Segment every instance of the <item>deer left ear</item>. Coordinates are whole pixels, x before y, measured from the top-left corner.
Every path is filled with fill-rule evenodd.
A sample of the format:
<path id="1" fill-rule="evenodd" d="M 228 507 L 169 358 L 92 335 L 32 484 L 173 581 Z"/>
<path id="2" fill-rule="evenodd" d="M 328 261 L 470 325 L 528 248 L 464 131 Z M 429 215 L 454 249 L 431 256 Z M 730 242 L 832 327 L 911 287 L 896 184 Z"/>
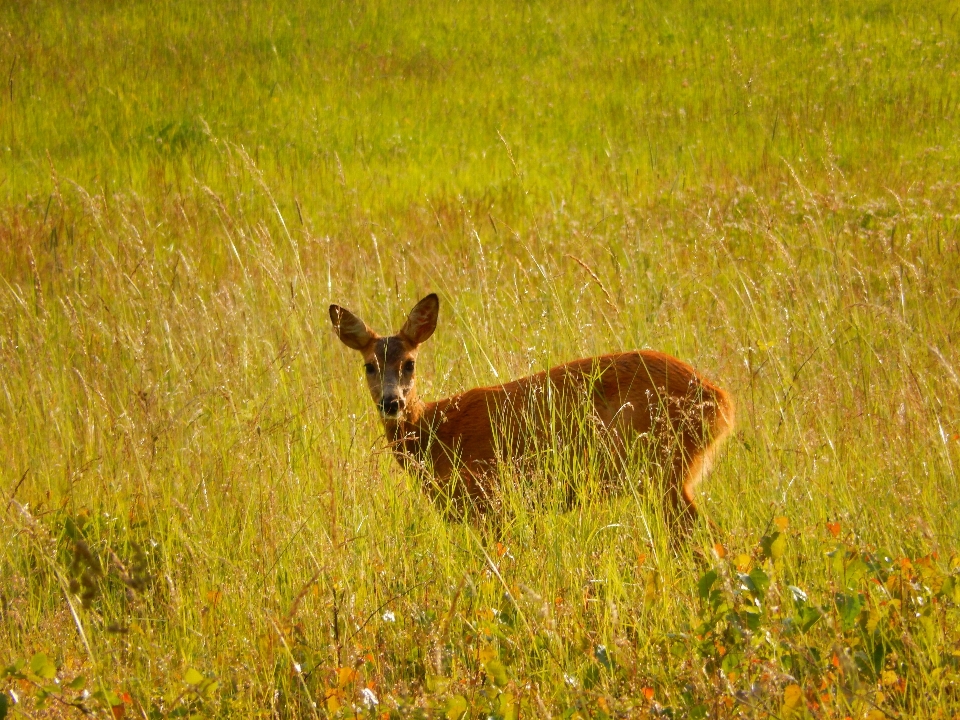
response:
<path id="1" fill-rule="evenodd" d="M 409 315 L 407 320 L 399 333 L 407 340 L 414 345 L 418 345 L 424 342 L 434 333 L 437 324 L 439 308 L 439 298 L 435 293 L 431 293 L 418 302 Z"/>
<path id="2" fill-rule="evenodd" d="M 363 351 L 376 339 L 376 335 L 371 331 L 361 319 L 349 311 L 337 305 L 330 305 L 329 312 L 334 330 L 342 342 L 350 348 Z"/>

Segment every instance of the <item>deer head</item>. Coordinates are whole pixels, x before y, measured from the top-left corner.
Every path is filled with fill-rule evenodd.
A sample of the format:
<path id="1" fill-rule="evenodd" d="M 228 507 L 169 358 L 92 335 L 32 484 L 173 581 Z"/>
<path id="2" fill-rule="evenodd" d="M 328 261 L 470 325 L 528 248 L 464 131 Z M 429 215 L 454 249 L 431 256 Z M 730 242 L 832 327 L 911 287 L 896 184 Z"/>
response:
<path id="1" fill-rule="evenodd" d="M 363 358 L 366 379 L 369 390 L 383 420 L 401 420 L 410 401 L 416 398 L 415 385 L 415 370 L 418 347 L 432 335 L 436 327 L 439 308 L 439 300 L 437 294 L 430 294 L 417 303 L 400 331 L 395 336 L 381 337 L 374 332 L 359 318 L 349 311 L 337 305 L 331 305 L 329 311 L 334 330 L 345 345 L 360 352 Z"/>

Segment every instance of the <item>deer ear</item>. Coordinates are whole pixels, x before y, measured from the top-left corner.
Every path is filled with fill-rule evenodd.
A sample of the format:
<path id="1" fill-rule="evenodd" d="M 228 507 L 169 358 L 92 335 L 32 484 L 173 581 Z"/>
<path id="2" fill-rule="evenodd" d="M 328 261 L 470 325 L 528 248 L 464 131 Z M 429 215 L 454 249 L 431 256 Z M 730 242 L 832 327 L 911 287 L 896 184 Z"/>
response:
<path id="1" fill-rule="evenodd" d="M 330 305 L 329 312 L 334 330 L 342 342 L 350 348 L 361 351 L 366 349 L 372 341 L 376 339 L 376 334 L 371 331 L 362 320 L 347 310 L 337 305 Z"/>
<path id="2" fill-rule="evenodd" d="M 436 329 L 439 309 L 439 298 L 434 292 L 424 298 L 414 307 L 399 334 L 416 346 L 428 339 Z"/>

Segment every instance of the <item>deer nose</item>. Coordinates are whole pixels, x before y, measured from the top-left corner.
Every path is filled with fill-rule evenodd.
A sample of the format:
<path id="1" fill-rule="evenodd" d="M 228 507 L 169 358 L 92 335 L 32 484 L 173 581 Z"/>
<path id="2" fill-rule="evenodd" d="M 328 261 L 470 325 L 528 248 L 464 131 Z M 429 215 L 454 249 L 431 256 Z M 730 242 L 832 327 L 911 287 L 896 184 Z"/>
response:
<path id="1" fill-rule="evenodd" d="M 400 396 L 390 396 L 382 398 L 379 404 L 380 409 L 383 414 L 387 416 L 396 416 L 405 406 L 405 401 Z"/>

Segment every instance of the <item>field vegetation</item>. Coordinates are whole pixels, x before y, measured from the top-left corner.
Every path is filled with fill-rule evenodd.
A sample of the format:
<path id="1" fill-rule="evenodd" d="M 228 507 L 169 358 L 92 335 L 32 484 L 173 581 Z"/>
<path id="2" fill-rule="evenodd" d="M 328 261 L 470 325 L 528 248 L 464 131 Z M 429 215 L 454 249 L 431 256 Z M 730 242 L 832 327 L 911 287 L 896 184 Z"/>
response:
<path id="1" fill-rule="evenodd" d="M 505 2 L 79 2 L 0 2 L 0 717 L 396 717 L 953 718 L 960 713 L 960 16 L 951 2 Z M 649 346 L 685 359 L 734 395 L 739 425 L 698 494 L 705 515 L 686 542 L 671 545 L 657 491 L 637 468 L 617 498 L 582 495 L 573 509 L 535 501 L 564 457 L 528 475 L 506 475 L 497 522 L 449 522 L 390 457 L 356 357 L 335 339 L 326 312 L 331 301 L 355 311 L 380 332 L 395 332 L 416 300 L 433 290 L 441 295 L 440 327 L 419 356 L 420 393 L 430 399 L 528 374 L 577 357 Z"/>

